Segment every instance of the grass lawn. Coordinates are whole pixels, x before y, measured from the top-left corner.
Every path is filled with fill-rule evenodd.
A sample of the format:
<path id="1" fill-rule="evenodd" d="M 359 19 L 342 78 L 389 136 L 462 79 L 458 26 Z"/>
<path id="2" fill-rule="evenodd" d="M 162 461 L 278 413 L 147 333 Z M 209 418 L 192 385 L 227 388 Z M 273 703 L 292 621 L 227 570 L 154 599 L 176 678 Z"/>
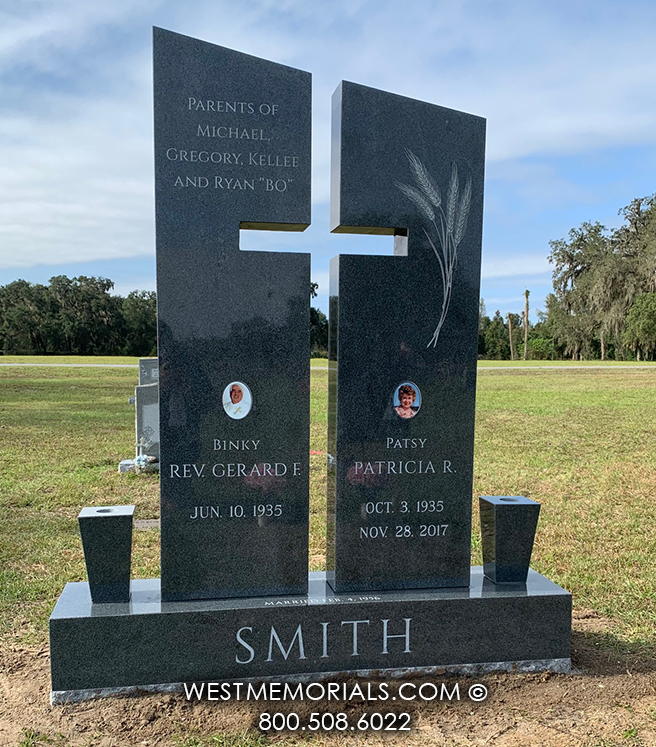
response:
<path id="1" fill-rule="evenodd" d="M 478 380 L 474 500 L 478 494 L 524 494 L 543 503 L 532 566 L 572 592 L 576 611 L 575 652 L 585 671 L 582 675 L 501 675 L 487 679 L 493 700 L 472 711 L 471 704 L 431 704 L 413 709 L 413 731 L 406 744 L 468 744 L 608 747 L 655 744 L 656 700 L 652 681 L 656 662 L 656 451 L 653 446 L 656 417 L 656 368 L 525 369 L 518 360 L 513 368 L 483 371 Z M 255 747 L 315 744 L 319 747 L 347 744 L 340 735 L 270 736 L 257 733 L 257 705 L 203 703 L 192 707 L 181 696 L 167 695 L 122 699 L 47 709 L 47 620 L 64 583 L 86 578 L 76 518 L 82 505 L 136 504 L 136 520 L 158 517 L 158 477 L 117 474 L 118 461 L 134 453 L 134 408 L 127 403 L 137 381 L 137 368 L 0 367 L 0 506 L 4 516 L 0 531 L 0 678 L 5 703 L 0 702 L 0 743 L 28 747 L 47 744 L 79 747 L 148 744 L 181 747 Z M 327 360 L 313 360 L 311 415 L 311 464 L 310 568 L 322 569 L 325 555 L 325 484 Z M 134 531 L 133 573 L 136 578 L 159 576 L 159 531 Z M 480 564 L 479 527 L 474 521 L 472 561 Z M 383 745 L 382 735 L 366 735 L 365 743 Z M 574 729 L 577 741 L 571 741 L 564 730 Z M 630 670 L 638 660 L 642 665 L 636 675 Z"/>
<path id="2" fill-rule="evenodd" d="M 595 610 L 617 623 L 610 645 L 629 646 L 652 658 L 656 652 L 656 452 L 653 445 L 656 419 L 656 369 L 616 369 L 611 366 L 602 369 L 544 370 L 501 370 L 479 377 L 478 388 L 474 498 L 480 494 L 522 494 L 543 503 L 532 566 L 572 592 L 575 606 Z M 137 520 L 158 517 L 158 477 L 117 474 L 117 463 L 133 454 L 134 408 L 127 403 L 137 379 L 134 368 L 0 368 L 0 426 L 2 430 L 2 459 L 0 463 L 0 504 L 4 517 L 0 537 L 0 636 L 16 636 L 19 642 L 32 643 L 46 640 L 48 616 L 65 583 L 86 578 L 76 519 L 81 506 L 135 503 Z M 325 553 L 325 476 L 327 371 L 320 368 L 312 373 L 311 406 L 311 451 L 311 473 L 310 564 L 313 571 L 323 568 Z M 159 576 L 159 533 L 152 530 L 134 533 L 133 572 L 135 577 Z M 474 525 L 472 562 L 480 563 L 479 529 Z"/>
<path id="3" fill-rule="evenodd" d="M 103 364 L 131 365 L 138 366 L 139 362 L 139 358 L 135 357 L 119 356 L 66 356 L 62 355 L 58 356 L 30 356 L 4 355 L 0 357 L 0 364 L 65 364 L 69 365 L 78 364 L 82 365 Z"/>
<path id="4" fill-rule="evenodd" d="M 647 362 L 629 361 L 611 361 L 589 360 L 582 361 L 564 360 L 517 360 L 513 361 L 503 360 L 482 360 L 478 362 L 478 368 L 525 368 L 523 367 L 537 368 L 554 367 L 558 368 L 585 367 L 593 368 L 606 367 L 652 367 L 656 370 L 656 362 L 651 361 Z"/>

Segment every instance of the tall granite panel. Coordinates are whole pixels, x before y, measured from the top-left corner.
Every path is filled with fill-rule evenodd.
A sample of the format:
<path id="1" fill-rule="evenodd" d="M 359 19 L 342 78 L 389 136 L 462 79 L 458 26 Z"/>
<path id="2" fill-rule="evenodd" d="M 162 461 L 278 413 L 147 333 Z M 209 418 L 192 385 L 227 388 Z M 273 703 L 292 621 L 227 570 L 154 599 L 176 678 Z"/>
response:
<path id="1" fill-rule="evenodd" d="M 303 593 L 307 590 L 309 431 L 309 254 L 239 251 L 239 228 L 302 231 L 310 222 L 311 76 L 307 73 L 156 28 L 154 34 L 155 139 L 161 470 L 162 598 L 172 600 Z"/>
<path id="2" fill-rule="evenodd" d="M 343 81 L 333 96 L 331 227 L 334 232 L 394 235 L 394 256 L 339 256 L 331 262 L 329 426 L 329 559 L 334 566 L 336 591 L 449 587 L 467 586 L 469 580 L 478 312 L 483 199 L 485 120 L 471 115 Z"/>
<path id="3" fill-rule="evenodd" d="M 136 449 L 136 455 L 143 454 L 159 458 L 160 450 L 159 407 L 159 387 L 157 383 L 140 385 L 135 388 Z"/>

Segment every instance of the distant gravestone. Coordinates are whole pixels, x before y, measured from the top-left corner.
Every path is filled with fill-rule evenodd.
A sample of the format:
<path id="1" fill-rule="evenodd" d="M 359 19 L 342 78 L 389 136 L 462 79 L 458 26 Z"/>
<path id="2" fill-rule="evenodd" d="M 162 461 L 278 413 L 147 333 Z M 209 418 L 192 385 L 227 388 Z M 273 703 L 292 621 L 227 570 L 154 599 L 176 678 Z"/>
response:
<path id="1" fill-rule="evenodd" d="M 146 385 L 159 382 L 159 364 L 157 358 L 143 358 L 139 360 L 139 385 Z"/>
<path id="2" fill-rule="evenodd" d="M 469 586 L 478 311 L 483 195 L 485 120 L 471 115 L 343 81 L 333 96 L 332 232 L 394 235 L 396 256 L 339 256 L 331 262 L 330 314 L 329 454 L 328 553 L 336 591 Z"/>
<path id="3" fill-rule="evenodd" d="M 158 330 L 160 384 L 162 596 L 166 600 L 305 593 L 307 589 L 309 458 L 309 254 L 240 252 L 239 228 L 300 231 L 310 223 L 310 188 L 311 78 L 310 74 L 160 29 L 154 29 L 154 61 Z"/>
<path id="4" fill-rule="evenodd" d="M 160 452 L 159 405 L 159 387 L 157 383 L 137 386 L 135 390 L 136 452 L 137 457 L 141 454 L 159 458 Z"/>

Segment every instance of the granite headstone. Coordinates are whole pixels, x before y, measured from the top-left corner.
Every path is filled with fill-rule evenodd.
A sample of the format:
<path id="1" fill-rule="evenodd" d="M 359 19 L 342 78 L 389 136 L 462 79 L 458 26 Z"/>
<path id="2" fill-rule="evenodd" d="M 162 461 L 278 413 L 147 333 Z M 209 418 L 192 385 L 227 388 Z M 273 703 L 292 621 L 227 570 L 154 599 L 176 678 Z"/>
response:
<path id="1" fill-rule="evenodd" d="M 239 252 L 239 227 L 301 230 L 309 220 L 309 75 L 165 31 L 155 30 L 155 106 L 161 441 L 162 579 L 134 580 L 129 603 L 93 604 L 87 583 L 67 584 L 50 618 L 52 703 L 147 690 L 175 690 L 190 682 L 329 677 L 338 672 L 397 676 L 408 671 L 570 670 L 571 595 L 531 569 L 525 584 L 494 584 L 480 567 L 469 568 L 475 365 L 483 169 L 484 121 L 475 117 L 346 83 L 335 96 L 335 229 L 395 234 L 398 257 L 338 257 L 331 280 L 330 443 L 329 561 L 335 570 L 307 575 L 308 525 L 309 263 L 306 255 Z"/>
<path id="2" fill-rule="evenodd" d="M 135 422 L 136 444 L 136 456 L 142 454 L 159 458 L 160 447 L 159 422 L 159 387 L 157 383 L 140 385 L 135 388 Z"/>
<path id="3" fill-rule="evenodd" d="M 469 585 L 478 310 L 483 198 L 485 121 L 478 117 L 344 81 L 333 95 L 331 226 L 333 232 L 394 235 L 394 256 L 339 256 L 331 261 L 330 298 L 328 561 L 337 591 L 454 587 Z"/>
<path id="4" fill-rule="evenodd" d="M 310 259 L 308 254 L 239 251 L 240 228 L 303 231 L 310 222 L 311 77 L 308 73 L 160 29 L 154 29 L 156 216 L 160 418 L 162 598 L 167 601 L 307 592 L 309 461 L 309 319 Z"/>
<path id="5" fill-rule="evenodd" d="M 159 379 L 158 358 L 143 358 L 139 360 L 139 384 L 144 385 L 158 383 Z"/>

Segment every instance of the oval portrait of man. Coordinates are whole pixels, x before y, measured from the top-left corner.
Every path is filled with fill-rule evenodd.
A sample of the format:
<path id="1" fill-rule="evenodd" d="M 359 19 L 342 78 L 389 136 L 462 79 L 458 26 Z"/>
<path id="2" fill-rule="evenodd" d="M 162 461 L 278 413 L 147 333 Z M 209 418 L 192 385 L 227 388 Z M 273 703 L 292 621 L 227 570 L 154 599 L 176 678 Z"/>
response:
<path id="1" fill-rule="evenodd" d="M 412 382 L 404 382 L 395 389 L 393 402 L 395 411 L 398 416 L 403 419 L 409 419 L 415 416 L 418 412 L 421 406 L 421 394 L 417 385 Z"/>
<path id="2" fill-rule="evenodd" d="M 224 409 L 227 415 L 233 419 L 242 419 L 250 412 L 252 405 L 252 395 L 248 386 L 242 382 L 238 381 L 233 381 L 227 385 L 223 392 L 222 400 Z"/>

